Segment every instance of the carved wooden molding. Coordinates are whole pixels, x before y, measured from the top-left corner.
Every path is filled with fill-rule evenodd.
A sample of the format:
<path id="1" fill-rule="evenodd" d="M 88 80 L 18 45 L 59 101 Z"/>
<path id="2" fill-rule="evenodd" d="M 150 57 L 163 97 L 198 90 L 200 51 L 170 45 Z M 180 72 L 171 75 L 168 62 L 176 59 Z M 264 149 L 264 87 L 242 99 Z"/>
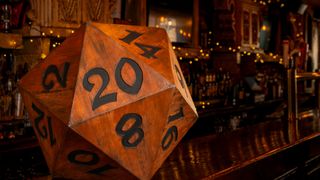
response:
<path id="1" fill-rule="evenodd" d="M 111 15 L 115 9 L 116 4 L 118 0 L 30 0 L 31 5 L 31 9 L 28 14 L 29 18 L 32 19 L 35 24 L 44 27 L 54 27 L 75 28 L 79 27 L 83 23 L 89 21 L 94 21 L 104 23 L 111 23 L 112 21 Z"/>

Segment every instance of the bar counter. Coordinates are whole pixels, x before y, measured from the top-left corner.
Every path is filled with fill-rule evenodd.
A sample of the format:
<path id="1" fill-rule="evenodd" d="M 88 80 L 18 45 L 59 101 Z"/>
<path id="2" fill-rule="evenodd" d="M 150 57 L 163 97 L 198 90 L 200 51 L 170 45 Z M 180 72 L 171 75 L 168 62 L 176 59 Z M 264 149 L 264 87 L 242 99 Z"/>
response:
<path id="1" fill-rule="evenodd" d="M 313 179 L 320 178 L 317 171 L 320 167 L 320 126 L 319 111 L 311 110 L 300 114 L 300 119 L 290 123 L 287 119 L 268 119 L 264 122 L 243 128 L 227 133 L 222 134 L 210 135 L 203 137 L 197 137 L 180 143 L 168 158 L 153 178 L 156 179 L 279 179 L 292 178 L 297 179 L 306 178 Z M 201 121 L 201 115 L 199 121 Z"/>
<path id="2" fill-rule="evenodd" d="M 267 118 L 262 122 L 223 133 L 193 136 L 187 136 L 177 146 L 154 176 L 153 179 L 240 179 L 284 179 L 288 178 L 299 179 L 318 179 L 320 166 L 320 123 L 319 112 L 315 110 L 310 110 L 300 114 L 299 119 L 292 122 L 285 118 Z M 34 179 L 50 179 L 44 159 L 39 157 L 33 150 L 29 150 L 31 155 L 36 158 L 28 161 L 26 165 L 21 165 L 21 159 L 15 156 L 26 154 L 27 150 L 11 153 L 6 151 L 6 155 L 1 157 L 2 163 L 2 168 L 1 172 L 5 171 L 7 160 L 10 159 L 10 164 L 17 164 L 20 175 L 18 176 L 13 166 L 9 172 L 5 172 L 7 176 L 19 177 L 24 177 Z M 197 122 L 200 126 L 204 126 L 207 120 L 213 120 L 214 116 L 207 114 L 210 112 L 199 112 L 200 117 Z M 24 167 L 33 167 L 33 173 L 20 169 Z M 36 148 L 36 152 L 40 152 L 40 148 Z M 192 129 L 188 132 L 192 133 Z M 1 152 L 5 152 L 4 148 Z"/>

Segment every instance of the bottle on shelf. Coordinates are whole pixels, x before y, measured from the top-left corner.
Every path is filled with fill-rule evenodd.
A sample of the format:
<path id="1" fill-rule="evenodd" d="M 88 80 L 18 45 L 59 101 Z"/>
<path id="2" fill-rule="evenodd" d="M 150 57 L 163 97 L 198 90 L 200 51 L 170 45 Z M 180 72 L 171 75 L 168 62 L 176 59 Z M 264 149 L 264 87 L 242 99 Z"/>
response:
<path id="1" fill-rule="evenodd" d="M 245 103 L 245 99 L 246 95 L 245 88 L 243 80 L 242 79 L 239 83 L 238 92 L 238 98 L 239 104 L 243 104 Z"/>

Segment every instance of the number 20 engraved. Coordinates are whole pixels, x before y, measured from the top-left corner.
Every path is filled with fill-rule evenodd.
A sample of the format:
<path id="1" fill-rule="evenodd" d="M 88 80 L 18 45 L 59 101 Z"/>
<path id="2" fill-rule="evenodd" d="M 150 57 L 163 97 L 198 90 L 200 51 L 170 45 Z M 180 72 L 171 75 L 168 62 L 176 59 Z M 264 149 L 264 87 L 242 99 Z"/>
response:
<path id="1" fill-rule="evenodd" d="M 129 58 L 121 58 L 119 62 L 116 67 L 115 74 L 115 79 L 118 86 L 121 90 L 129 94 L 136 94 L 140 91 L 143 81 L 143 73 L 139 65 L 133 60 Z M 94 84 L 89 82 L 89 78 L 92 76 L 97 75 L 102 79 L 102 84 L 100 88 L 95 96 L 93 100 L 92 106 L 92 110 L 96 110 L 99 107 L 103 105 L 108 103 L 117 101 L 117 92 L 113 92 L 105 95 L 103 96 L 101 95 L 102 93 L 108 85 L 109 81 L 110 81 L 108 72 L 105 69 L 97 67 L 90 70 L 84 75 L 83 82 L 83 86 L 87 91 L 91 92 L 94 86 Z M 123 78 L 121 73 L 123 66 L 124 68 L 125 63 L 126 63 L 131 66 L 135 73 L 135 82 L 131 85 L 127 84 Z"/>

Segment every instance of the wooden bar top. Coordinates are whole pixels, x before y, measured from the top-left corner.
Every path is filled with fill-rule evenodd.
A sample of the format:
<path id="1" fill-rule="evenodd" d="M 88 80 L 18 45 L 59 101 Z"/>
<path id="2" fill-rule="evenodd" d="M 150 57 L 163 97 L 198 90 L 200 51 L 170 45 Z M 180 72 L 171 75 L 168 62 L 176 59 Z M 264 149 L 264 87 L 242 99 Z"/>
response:
<path id="1" fill-rule="evenodd" d="M 316 111 L 310 111 L 301 115 L 300 119 L 294 122 L 288 122 L 288 120 L 277 119 L 273 119 L 254 125 L 223 134 L 219 134 L 202 137 L 198 137 L 183 141 L 179 144 L 152 179 L 230 179 L 225 175 L 258 162 L 267 158 L 298 146 L 303 143 L 316 139 L 320 140 L 320 124 L 319 113 Z M 320 151 L 312 152 L 311 148 L 306 150 L 307 156 L 312 156 L 312 154 L 320 153 Z M 285 154 L 286 158 L 290 160 L 288 153 L 295 154 L 287 151 Z M 262 179 L 268 179 L 268 174 L 264 174 Z M 289 164 L 286 166 L 291 166 L 290 162 L 283 162 Z M 292 168 L 295 167 L 291 160 Z M 299 149 L 303 152 L 306 149 Z M 271 163 L 270 170 L 273 168 Z M 268 172 L 267 168 L 264 172 Z M 278 173 L 282 173 L 281 169 Z M 320 148 L 312 146 L 315 148 Z"/>

